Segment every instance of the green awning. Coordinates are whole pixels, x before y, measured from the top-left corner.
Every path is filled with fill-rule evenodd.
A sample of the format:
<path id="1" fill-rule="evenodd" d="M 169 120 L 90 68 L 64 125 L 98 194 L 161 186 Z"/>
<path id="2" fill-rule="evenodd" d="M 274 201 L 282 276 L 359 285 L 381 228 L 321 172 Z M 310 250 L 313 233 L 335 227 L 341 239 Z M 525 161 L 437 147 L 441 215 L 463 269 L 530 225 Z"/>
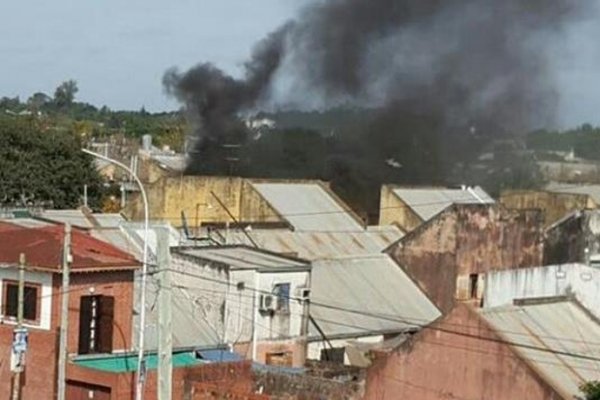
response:
<path id="1" fill-rule="evenodd" d="M 74 364 L 83 367 L 108 372 L 115 373 L 132 372 L 137 370 L 137 354 L 127 353 L 129 354 L 117 354 L 79 357 L 73 360 Z M 173 353 L 173 367 L 183 367 L 207 363 L 206 361 L 196 358 L 193 352 Z M 147 369 L 156 369 L 158 358 L 156 354 L 150 354 L 145 357 Z"/>

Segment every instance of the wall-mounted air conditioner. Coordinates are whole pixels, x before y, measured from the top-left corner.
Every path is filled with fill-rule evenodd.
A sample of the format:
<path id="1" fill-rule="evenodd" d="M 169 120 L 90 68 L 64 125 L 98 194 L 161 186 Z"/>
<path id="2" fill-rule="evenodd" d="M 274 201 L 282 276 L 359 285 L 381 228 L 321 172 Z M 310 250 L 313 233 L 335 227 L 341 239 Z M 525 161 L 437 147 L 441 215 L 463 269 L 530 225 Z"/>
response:
<path id="1" fill-rule="evenodd" d="M 267 294 L 262 294 L 260 298 L 259 310 L 264 312 L 269 311 L 275 311 L 276 307 L 276 301 L 275 296 Z"/>

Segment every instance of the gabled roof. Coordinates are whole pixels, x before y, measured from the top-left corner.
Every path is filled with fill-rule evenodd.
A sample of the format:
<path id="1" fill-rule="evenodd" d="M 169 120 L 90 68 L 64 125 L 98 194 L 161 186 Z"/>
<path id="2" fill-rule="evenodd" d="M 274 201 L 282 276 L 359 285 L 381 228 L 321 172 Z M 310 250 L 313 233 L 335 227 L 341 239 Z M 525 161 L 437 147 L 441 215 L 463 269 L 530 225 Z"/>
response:
<path id="1" fill-rule="evenodd" d="M 585 310 L 574 301 L 561 301 L 527 305 L 501 307 L 483 310 L 479 312 L 504 340 L 509 342 L 514 351 L 534 369 L 544 381 L 550 385 L 565 398 L 580 396 L 579 385 L 587 381 L 597 380 L 600 372 L 600 324 Z"/>
<path id="2" fill-rule="evenodd" d="M 310 182 L 252 182 L 253 187 L 275 210 L 279 214 L 293 226 L 295 230 L 326 231 L 360 231 L 364 229 L 359 220 L 348 207 L 340 201 L 321 183 L 317 181 Z"/>
<path id="3" fill-rule="evenodd" d="M 242 246 L 220 246 L 218 247 L 203 247 L 181 248 L 177 249 L 176 253 L 192 257 L 225 265 L 232 270 L 244 269 L 262 271 L 266 272 L 270 271 L 275 272 L 289 270 L 310 270 L 310 263 L 297 258 L 287 257 L 263 250 Z"/>
<path id="4" fill-rule="evenodd" d="M 441 315 L 436 307 L 398 265 L 388 256 L 383 254 L 361 257 L 343 257 L 317 261 L 313 263 L 311 279 L 311 298 L 310 313 L 328 338 L 345 337 L 357 337 L 383 333 L 398 333 L 409 330 L 414 330 L 433 321 Z M 310 336 L 322 340 L 318 331 L 311 323 Z"/>
<path id="5" fill-rule="evenodd" d="M 61 268 L 64 237 L 64 226 L 59 225 L 36 228 L 28 228 L 0 222 L 0 264 L 17 264 L 21 253 L 25 254 L 27 267 L 56 272 L 60 272 Z M 80 230 L 73 228 L 71 235 L 71 251 L 73 259 L 70 267 L 73 272 L 131 269 L 137 268 L 139 264 L 133 256 L 105 242 L 99 240 Z"/>
<path id="6" fill-rule="evenodd" d="M 453 204 L 491 204 L 495 203 L 494 199 L 489 196 L 481 187 L 467 187 L 454 189 L 450 188 L 437 188 L 401 187 L 397 186 L 391 188 L 394 194 L 399 198 L 424 221 L 427 221 L 448 207 Z"/>

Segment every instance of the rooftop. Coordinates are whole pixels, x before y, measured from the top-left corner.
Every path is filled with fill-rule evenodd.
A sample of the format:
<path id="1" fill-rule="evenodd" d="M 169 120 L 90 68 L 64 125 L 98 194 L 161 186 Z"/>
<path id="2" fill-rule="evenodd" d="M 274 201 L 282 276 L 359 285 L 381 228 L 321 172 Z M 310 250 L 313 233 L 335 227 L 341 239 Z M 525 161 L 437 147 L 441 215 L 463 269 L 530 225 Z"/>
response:
<path id="1" fill-rule="evenodd" d="M 373 333 L 398 332 L 413 330 L 424 324 L 430 323 L 441 315 L 439 311 L 418 287 L 390 257 L 384 254 L 379 254 L 362 257 L 343 257 L 313 262 L 311 282 L 311 299 L 310 314 L 329 338 L 349 336 L 366 336 Z M 311 325 L 310 337 L 320 337 L 315 327 Z"/>
<path id="2" fill-rule="evenodd" d="M 585 310 L 575 302 L 562 300 L 560 301 L 518 306 L 510 306 L 494 308 L 481 311 L 483 318 L 492 325 L 500 336 L 510 343 L 516 353 L 527 362 L 549 384 L 565 398 L 572 398 L 581 394 L 578 388 L 581 383 L 598 379 L 600 368 L 600 347 L 598 341 L 600 337 L 600 324 Z"/>
<path id="3" fill-rule="evenodd" d="M 26 255 L 26 264 L 34 268 L 59 272 L 61 268 L 64 237 L 64 226 L 58 225 L 36 228 L 31 228 L 0 222 L 0 263 L 7 264 L 17 264 L 21 253 Z M 74 228 L 71 235 L 71 249 L 73 260 L 70 266 L 74 272 L 82 271 L 122 269 L 129 269 L 136 268 L 140 263 L 130 254 L 123 251 L 110 244 L 97 239 L 78 229 Z"/>
<path id="4" fill-rule="evenodd" d="M 487 194 L 481 187 L 466 187 L 454 189 L 452 188 L 442 188 L 400 187 L 392 187 L 393 193 L 399 198 L 419 216 L 423 221 L 427 221 L 448 207 L 453 204 L 491 204 L 495 203 L 494 199 Z"/>
<path id="5" fill-rule="evenodd" d="M 185 247 L 176 249 L 177 253 L 216 263 L 224 264 L 233 270 L 242 269 L 256 270 L 265 272 L 291 269 L 294 270 L 303 270 L 310 269 L 310 264 L 306 261 L 297 258 L 287 257 L 266 251 L 244 246 L 221 246 L 217 247 L 201 247 L 187 248 Z"/>
<path id="6" fill-rule="evenodd" d="M 338 200 L 332 192 L 318 180 L 311 182 L 251 182 L 254 189 L 297 231 L 307 230 L 314 231 L 360 231 L 364 229 L 360 221 L 345 204 Z"/>
<path id="7" fill-rule="evenodd" d="M 394 226 L 382 226 L 354 232 L 311 232 L 293 231 L 286 229 L 271 229 L 267 228 L 253 229 L 245 232 L 240 229 L 219 229 L 217 234 L 211 233 L 207 230 L 201 231 L 200 236 L 210 237 L 224 244 L 236 244 L 253 245 L 248 236 L 260 247 L 277 253 L 292 254 L 305 259 L 312 260 L 352 255 L 366 255 L 379 253 L 388 246 L 401 238 L 403 234 L 400 229 Z"/>

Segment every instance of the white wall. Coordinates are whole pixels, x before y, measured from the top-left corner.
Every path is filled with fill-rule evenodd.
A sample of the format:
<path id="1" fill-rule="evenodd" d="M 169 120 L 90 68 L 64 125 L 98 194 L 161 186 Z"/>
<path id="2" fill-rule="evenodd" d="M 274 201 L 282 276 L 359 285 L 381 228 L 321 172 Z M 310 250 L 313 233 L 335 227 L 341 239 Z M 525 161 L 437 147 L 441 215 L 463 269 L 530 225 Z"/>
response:
<path id="1" fill-rule="evenodd" d="M 258 340 L 280 339 L 300 336 L 302 324 L 303 307 L 298 300 L 290 299 L 290 313 L 287 315 L 264 313 L 258 311 L 258 306 L 255 302 L 260 295 L 255 290 L 271 293 L 274 285 L 280 283 L 290 283 L 290 297 L 296 297 L 296 288 L 308 286 L 309 280 L 309 272 L 258 272 L 254 270 L 235 270 L 230 272 L 213 264 L 201 264 L 192 258 L 174 254 L 171 263 L 171 269 L 199 276 L 195 277 L 172 272 L 172 284 L 184 287 L 173 292 L 179 296 L 179 307 L 173 310 L 173 326 L 188 326 L 189 333 L 174 332 L 174 343 L 190 345 L 199 345 L 190 342 L 201 336 L 193 334 L 193 329 L 211 329 L 212 333 L 217 333 L 221 342 L 233 344 L 252 340 L 254 318 L 256 318 L 257 336 Z M 202 320 L 202 325 L 193 322 Z M 152 295 L 147 302 L 152 303 Z M 187 299 L 180 299 L 183 295 Z"/>
<path id="2" fill-rule="evenodd" d="M 40 314 L 40 320 L 39 324 L 23 324 L 27 327 L 35 328 L 45 330 L 50 330 L 51 326 L 52 292 L 52 273 L 48 273 L 25 271 L 25 279 L 26 283 L 32 283 L 41 285 L 41 292 L 37 292 L 40 297 L 40 308 L 38 311 Z M 4 310 L 4 281 L 18 281 L 18 270 L 15 268 L 5 268 L 0 268 L 0 310 Z M 9 325 L 16 323 L 2 315 L 2 323 Z"/>
<path id="3" fill-rule="evenodd" d="M 329 344 L 330 343 L 333 348 L 346 347 L 352 342 L 369 343 L 381 343 L 384 339 L 383 335 L 376 335 L 374 336 L 367 336 L 356 338 L 342 339 L 338 339 L 329 341 L 329 343 L 323 341 L 312 341 L 308 343 L 307 358 L 313 360 L 320 360 L 321 354 L 321 350 L 330 348 Z M 350 363 L 347 354 L 345 354 L 344 359 L 344 363 L 349 366 Z"/>
<path id="4" fill-rule="evenodd" d="M 484 301 L 485 308 L 512 304 L 514 299 L 522 299 L 540 297 L 564 296 L 570 294 L 574 294 L 577 300 L 591 312 L 600 319 L 600 270 L 581 264 L 565 264 L 548 266 L 491 272 L 487 274 Z"/>
<path id="5" fill-rule="evenodd" d="M 296 297 L 297 288 L 308 286 L 309 272 L 260 272 L 244 270 L 231 271 L 231 287 L 228 295 L 227 310 L 227 341 L 232 342 L 244 342 L 252 340 L 252 334 L 253 318 L 255 318 L 258 340 L 280 339 L 301 336 L 303 306 L 300 301 L 291 298 L 289 304 L 289 314 L 276 313 L 266 313 L 258 311 L 258 302 L 260 294 L 273 292 L 275 284 L 290 283 L 290 297 Z M 243 283 L 246 289 L 238 290 L 238 283 Z"/>

